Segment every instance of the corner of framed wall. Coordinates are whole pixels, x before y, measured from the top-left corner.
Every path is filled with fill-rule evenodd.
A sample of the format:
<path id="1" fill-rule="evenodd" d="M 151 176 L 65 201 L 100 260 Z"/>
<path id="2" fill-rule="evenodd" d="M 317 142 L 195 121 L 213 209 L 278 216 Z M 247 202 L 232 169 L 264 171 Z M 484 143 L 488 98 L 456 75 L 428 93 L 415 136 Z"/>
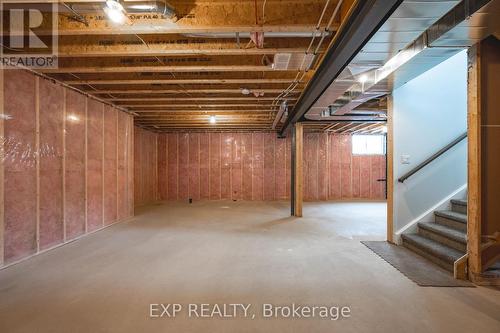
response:
<path id="1" fill-rule="evenodd" d="M 469 277 L 472 281 L 481 271 L 481 176 L 481 76 L 481 46 L 480 43 L 471 47 L 468 52 L 467 113 L 468 149 L 467 172 L 468 175 L 467 186 L 468 193 L 467 198 L 468 203 L 467 208 L 467 246 Z"/>
<path id="2" fill-rule="evenodd" d="M 4 141 L 4 118 L 0 116 L 0 181 L 0 267 L 4 266 L 4 164 L 5 152 Z M 3 82 L 4 72 L 3 68 L 0 67 L 0 114 L 4 115 L 4 86 Z"/>
<path id="3" fill-rule="evenodd" d="M 387 166 L 386 164 L 387 172 L 386 180 L 387 188 L 387 241 L 393 244 L 394 240 L 394 186 L 395 188 L 394 179 L 394 143 L 393 104 L 393 95 L 391 94 L 387 96 L 387 144 Z"/>

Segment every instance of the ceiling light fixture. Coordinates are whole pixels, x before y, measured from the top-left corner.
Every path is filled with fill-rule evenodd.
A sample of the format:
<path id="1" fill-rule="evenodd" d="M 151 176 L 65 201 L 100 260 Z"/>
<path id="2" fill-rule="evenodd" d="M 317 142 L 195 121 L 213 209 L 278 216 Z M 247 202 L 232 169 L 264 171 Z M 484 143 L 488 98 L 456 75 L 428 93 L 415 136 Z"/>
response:
<path id="1" fill-rule="evenodd" d="M 216 122 L 216 116 L 212 115 L 211 117 L 210 115 L 210 122 L 211 124 L 215 124 Z"/>
<path id="2" fill-rule="evenodd" d="M 366 75 L 361 75 L 358 80 L 359 82 L 363 84 L 367 82 L 368 78 L 368 76 Z"/>
<path id="3" fill-rule="evenodd" d="M 107 0 L 106 3 L 106 7 L 104 7 L 104 11 L 108 18 L 113 22 L 118 24 L 122 24 L 126 21 L 127 17 L 126 16 L 125 11 L 121 3 L 117 0 Z"/>
<path id="4" fill-rule="evenodd" d="M 74 122 L 78 122 L 80 120 L 78 116 L 71 114 L 67 116 L 67 120 Z"/>

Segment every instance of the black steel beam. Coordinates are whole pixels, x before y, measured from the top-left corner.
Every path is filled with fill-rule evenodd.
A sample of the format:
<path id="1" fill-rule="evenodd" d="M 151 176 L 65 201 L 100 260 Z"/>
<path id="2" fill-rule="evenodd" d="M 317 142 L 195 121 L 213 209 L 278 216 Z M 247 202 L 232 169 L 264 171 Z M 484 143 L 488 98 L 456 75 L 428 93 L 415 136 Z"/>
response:
<path id="1" fill-rule="evenodd" d="M 279 134 L 281 136 L 285 136 L 291 124 L 303 120 L 306 113 L 322 95 L 325 91 L 351 61 L 359 52 L 362 48 L 404 0 L 366 0 L 364 1 L 358 1 L 354 4 L 349 16 L 343 24 L 341 28 L 319 67 L 295 106 L 290 112 L 289 116 L 286 120 Z"/>

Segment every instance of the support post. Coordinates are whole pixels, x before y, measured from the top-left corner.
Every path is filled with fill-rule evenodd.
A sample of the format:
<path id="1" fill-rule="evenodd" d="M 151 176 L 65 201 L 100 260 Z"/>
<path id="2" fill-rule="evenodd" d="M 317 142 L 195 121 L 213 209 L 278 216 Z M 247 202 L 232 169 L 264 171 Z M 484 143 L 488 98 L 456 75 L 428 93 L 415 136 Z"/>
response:
<path id="1" fill-rule="evenodd" d="M 387 197 L 387 241 L 393 244 L 394 240 L 394 189 L 395 185 L 394 180 L 394 139 L 393 112 L 393 96 L 389 95 L 387 98 L 387 132 L 386 143 L 387 147 L 386 156 L 386 168 L 387 176 L 386 174 Z"/>
<path id="2" fill-rule="evenodd" d="M 4 126 L 4 120 L 0 118 L 0 268 L 4 263 L 4 171 L 5 149 Z M 4 115 L 4 70 L 2 65 L 0 65 L 0 113 Z"/>
<path id="3" fill-rule="evenodd" d="M 481 252 L 480 248 L 481 244 L 481 97 L 481 84 L 480 75 L 481 71 L 480 44 L 476 44 L 468 50 L 468 109 L 467 113 L 468 129 L 468 198 L 467 214 L 468 216 L 467 229 L 467 250 L 468 256 L 469 278 L 473 279 L 481 273 Z"/>
<path id="4" fill-rule="evenodd" d="M 303 193 L 303 127 L 302 123 L 295 123 L 293 128 L 292 141 L 292 152 L 291 159 L 292 157 L 291 188 L 291 200 L 292 216 L 298 217 L 302 217 Z"/>

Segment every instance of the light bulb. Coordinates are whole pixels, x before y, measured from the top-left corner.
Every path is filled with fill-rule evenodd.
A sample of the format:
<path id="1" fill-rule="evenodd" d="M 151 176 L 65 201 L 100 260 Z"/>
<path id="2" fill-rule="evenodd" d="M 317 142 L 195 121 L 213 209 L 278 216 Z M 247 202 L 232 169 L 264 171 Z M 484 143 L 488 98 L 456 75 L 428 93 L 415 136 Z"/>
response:
<path id="1" fill-rule="evenodd" d="M 215 124 L 216 122 L 216 117 L 212 115 L 211 117 L 210 115 L 210 122 L 211 124 Z"/>
<path id="2" fill-rule="evenodd" d="M 121 24 L 125 22 L 126 18 L 123 7 L 118 1 L 113 0 L 110 0 L 106 1 L 106 6 L 104 9 L 104 11 L 108 18 L 113 22 L 119 24 Z"/>
<path id="3" fill-rule="evenodd" d="M 67 118 L 68 120 L 73 122 L 77 122 L 79 121 L 79 117 L 75 115 L 71 114 L 67 116 Z"/>

